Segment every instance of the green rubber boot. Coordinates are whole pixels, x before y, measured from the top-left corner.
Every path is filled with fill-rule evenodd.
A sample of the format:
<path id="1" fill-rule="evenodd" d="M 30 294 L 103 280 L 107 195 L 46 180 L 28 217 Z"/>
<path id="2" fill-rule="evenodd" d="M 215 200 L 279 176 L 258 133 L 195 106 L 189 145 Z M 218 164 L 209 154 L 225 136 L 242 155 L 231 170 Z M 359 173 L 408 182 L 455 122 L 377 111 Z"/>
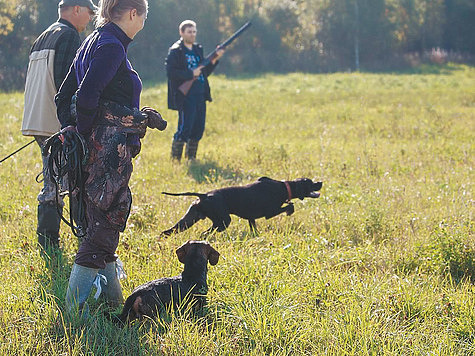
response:
<path id="1" fill-rule="evenodd" d="M 89 310 L 86 301 L 90 293 L 95 280 L 98 275 L 98 269 L 81 266 L 75 263 L 72 268 L 69 281 L 66 297 L 66 308 L 69 313 L 78 312 L 87 318 Z"/>
<path id="2" fill-rule="evenodd" d="M 124 300 L 118 275 L 117 268 L 117 262 L 114 261 L 106 264 L 106 268 L 97 272 L 105 277 L 105 281 L 101 278 L 102 291 L 103 295 L 110 307 L 116 307 L 122 304 Z"/>
<path id="3" fill-rule="evenodd" d="M 196 158 L 196 157 L 198 146 L 199 141 L 193 140 L 189 140 L 187 143 L 186 152 L 186 156 L 188 160 L 195 160 Z"/>
<path id="4" fill-rule="evenodd" d="M 49 203 L 39 203 L 37 211 L 37 232 L 38 244 L 42 247 L 44 251 L 48 251 L 52 249 L 59 248 L 59 234 L 61 218 L 59 216 L 57 207 L 55 203 L 47 202 Z M 59 208 L 60 212 L 62 211 L 62 208 Z"/>
<path id="5" fill-rule="evenodd" d="M 184 144 L 184 141 L 173 140 L 172 145 L 171 154 L 171 158 L 176 160 L 179 161 L 181 160 Z"/>

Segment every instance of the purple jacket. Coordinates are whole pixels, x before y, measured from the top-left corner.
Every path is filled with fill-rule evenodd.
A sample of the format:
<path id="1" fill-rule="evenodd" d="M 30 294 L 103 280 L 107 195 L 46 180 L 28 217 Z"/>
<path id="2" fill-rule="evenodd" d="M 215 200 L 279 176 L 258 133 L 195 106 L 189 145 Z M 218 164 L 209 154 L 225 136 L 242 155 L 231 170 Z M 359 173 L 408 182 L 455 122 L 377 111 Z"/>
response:
<path id="1" fill-rule="evenodd" d="M 139 108 L 140 95 L 142 88 L 141 80 L 132 67 L 127 57 L 127 48 L 132 40 L 114 23 L 109 23 L 97 29 L 87 37 L 79 49 L 72 66 L 55 99 L 58 112 L 58 117 L 63 127 L 70 125 L 76 125 L 79 132 L 84 135 L 88 135 L 94 123 L 97 119 L 99 105 L 100 101 L 112 101 L 130 108 Z M 71 116 L 70 108 L 72 96 L 76 93 L 77 97 L 76 105 L 77 113 L 77 119 Z"/>

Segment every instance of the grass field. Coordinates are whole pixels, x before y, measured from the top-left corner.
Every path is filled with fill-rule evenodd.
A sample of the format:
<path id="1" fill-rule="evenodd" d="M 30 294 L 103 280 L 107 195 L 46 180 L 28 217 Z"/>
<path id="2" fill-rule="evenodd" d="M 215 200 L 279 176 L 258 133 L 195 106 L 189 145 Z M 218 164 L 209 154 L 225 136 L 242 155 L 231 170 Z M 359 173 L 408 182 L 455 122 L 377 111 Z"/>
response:
<path id="1" fill-rule="evenodd" d="M 170 146 L 176 123 L 176 113 L 166 110 L 166 86 L 162 84 L 145 89 L 141 103 L 159 108 L 170 125 L 164 133 L 148 130 L 141 153 L 135 160 L 131 184 L 134 200 L 132 213 L 117 250 L 129 277 L 122 283 L 125 297 L 139 284 L 159 277 L 177 275 L 182 270 L 173 250 L 189 239 L 200 239 L 200 233 L 209 227 L 210 221 L 202 221 L 186 232 L 159 241 L 158 232 L 171 226 L 186 210 L 193 198 L 162 196 L 161 191 L 206 191 L 224 186 L 247 184 L 264 175 L 281 180 L 305 177 L 324 181 L 321 198 L 295 202 L 295 214 L 257 221 L 260 235 L 251 235 L 246 221 L 234 217 L 229 229 L 208 239 L 224 258 L 209 268 L 208 312 L 198 317 L 178 313 L 156 322 L 137 323 L 128 328 L 119 329 L 102 316 L 103 304 L 89 300 L 93 319 L 86 323 L 67 319 L 63 313 L 65 291 L 78 240 L 62 225 L 62 256 L 45 262 L 36 249 L 36 196 L 41 186 L 34 180 L 40 169 L 40 152 L 33 144 L 0 165 L 0 354 L 5 355 L 161 355 L 319 355 L 471 355 L 475 353 L 475 257 L 474 218 L 475 68 L 447 65 L 437 74 L 391 74 L 269 75 L 245 79 L 211 77 L 214 101 L 208 107 L 207 129 L 198 151 L 199 160 L 192 164 L 170 162 Z M 23 94 L 0 94 L 0 159 L 30 140 L 20 134 Z"/>

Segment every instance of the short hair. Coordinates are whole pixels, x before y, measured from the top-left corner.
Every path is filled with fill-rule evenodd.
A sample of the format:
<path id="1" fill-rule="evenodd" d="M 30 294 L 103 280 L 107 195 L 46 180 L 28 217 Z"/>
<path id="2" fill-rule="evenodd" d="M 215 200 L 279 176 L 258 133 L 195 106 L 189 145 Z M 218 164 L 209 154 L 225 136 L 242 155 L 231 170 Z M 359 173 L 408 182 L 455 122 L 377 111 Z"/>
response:
<path id="1" fill-rule="evenodd" d="M 63 14 L 65 14 L 72 9 L 73 6 L 63 6 L 59 7 L 58 5 L 58 14 L 60 18 Z"/>
<path id="2" fill-rule="evenodd" d="M 190 20 L 184 20 L 184 21 L 180 23 L 179 28 L 180 33 L 182 33 L 187 29 L 185 28 L 192 27 L 196 27 L 196 23 L 194 21 Z"/>

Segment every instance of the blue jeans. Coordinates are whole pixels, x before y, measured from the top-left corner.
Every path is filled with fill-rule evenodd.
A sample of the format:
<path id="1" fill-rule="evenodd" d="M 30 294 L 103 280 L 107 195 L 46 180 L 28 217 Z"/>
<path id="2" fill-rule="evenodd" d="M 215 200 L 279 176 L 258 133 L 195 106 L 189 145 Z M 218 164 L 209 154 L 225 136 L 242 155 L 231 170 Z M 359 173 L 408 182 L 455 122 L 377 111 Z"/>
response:
<path id="1" fill-rule="evenodd" d="M 183 109 L 178 112 L 178 125 L 176 133 L 174 135 L 174 140 L 179 141 L 187 142 L 190 140 L 199 141 L 202 137 L 205 129 L 206 109 L 206 104 L 203 93 L 198 95 L 189 95 L 185 97 Z"/>

